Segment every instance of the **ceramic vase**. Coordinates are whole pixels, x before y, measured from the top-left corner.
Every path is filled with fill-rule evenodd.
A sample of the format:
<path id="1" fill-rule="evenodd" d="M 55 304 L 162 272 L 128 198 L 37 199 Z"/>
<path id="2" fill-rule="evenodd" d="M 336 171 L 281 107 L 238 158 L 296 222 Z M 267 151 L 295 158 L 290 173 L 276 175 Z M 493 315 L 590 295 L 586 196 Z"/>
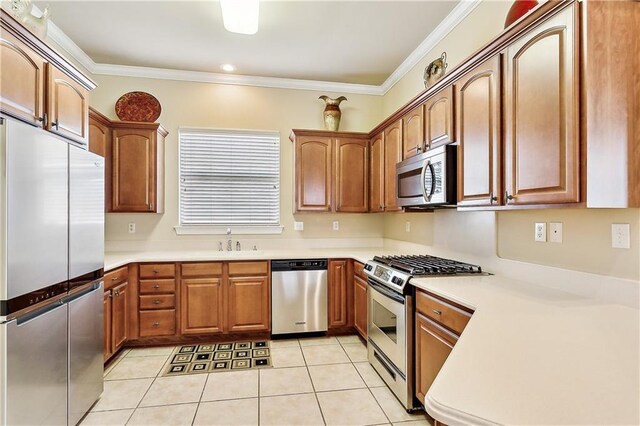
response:
<path id="1" fill-rule="evenodd" d="M 325 102 L 325 108 L 323 113 L 325 129 L 332 131 L 338 131 L 341 117 L 341 111 L 339 106 L 341 102 L 347 100 L 347 98 L 343 96 L 333 99 L 325 95 L 318 97 Z"/>

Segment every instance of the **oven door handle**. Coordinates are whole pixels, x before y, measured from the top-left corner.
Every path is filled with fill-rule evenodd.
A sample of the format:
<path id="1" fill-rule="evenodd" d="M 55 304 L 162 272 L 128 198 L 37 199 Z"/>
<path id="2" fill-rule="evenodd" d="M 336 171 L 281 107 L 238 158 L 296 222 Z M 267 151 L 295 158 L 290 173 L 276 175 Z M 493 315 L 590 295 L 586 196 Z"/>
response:
<path id="1" fill-rule="evenodd" d="M 369 286 L 370 286 L 375 290 L 385 296 L 395 301 L 404 305 L 405 301 L 404 297 L 400 294 L 376 282 L 369 277 L 367 281 Z"/>

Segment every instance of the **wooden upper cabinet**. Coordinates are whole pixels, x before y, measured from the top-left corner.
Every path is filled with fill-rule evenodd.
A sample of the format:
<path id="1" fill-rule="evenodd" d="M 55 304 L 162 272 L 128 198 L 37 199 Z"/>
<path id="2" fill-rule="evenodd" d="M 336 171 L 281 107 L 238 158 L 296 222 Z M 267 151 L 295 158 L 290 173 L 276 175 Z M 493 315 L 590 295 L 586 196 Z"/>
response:
<path id="1" fill-rule="evenodd" d="M 535 27 L 509 46 L 505 53 L 505 170 L 506 204 L 537 204 L 578 202 L 580 198 L 579 101 L 579 80 L 578 9 L 575 3 Z"/>
<path id="2" fill-rule="evenodd" d="M 384 156 L 385 152 L 384 143 L 384 131 L 371 139 L 370 146 L 369 182 L 369 211 L 374 212 L 383 212 L 385 205 L 384 194 L 385 180 L 384 170 L 385 160 Z"/>
<path id="3" fill-rule="evenodd" d="M 89 143 L 88 150 L 105 158 L 110 148 L 111 135 L 110 122 L 106 117 L 94 109 L 90 108 L 89 111 Z"/>
<path id="4" fill-rule="evenodd" d="M 164 142 L 167 132 L 157 123 L 114 122 L 112 132 L 111 166 L 112 174 L 111 185 L 112 191 L 111 212 L 145 212 L 162 213 L 164 206 Z"/>
<path id="5" fill-rule="evenodd" d="M 0 36 L 0 107 L 2 112 L 32 124 L 39 125 L 44 121 L 44 100 L 45 60 L 15 37 L 6 31 L 1 31 Z"/>
<path id="6" fill-rule="evenodd" d="M 430 149 L 440 145 L 446 144 L 455 141 L 454 135 L 453 116 L 453 88 L 450 84 L 428 99 L 424 105 L 424 114 L 426 149 Z"/>
<path id="7" fill-rule="evenodd" d="M 403 140 L 403 158 L 406 159 L 425 151 L 424 124 L 424 105 L 420 105 L 411 111 L 402 118 L 403 128 L 402 138 Z"/>
<path id="8" fill-rule="evenodd" d="M 335 170 L 336 174 L 335 179 L 335 210 L 338 212 L 368 212 L 368 140 L 360 139 L 338 138 L 335 142 Z"/>
<path id="9" fill-rule="evenodd" d="M 349 325 L 348 292 L 348 260 L 329 260 L 328 267 L 328 328 L 337 328 L 344 327 Z"/>
<path id="10" fill-rule="evenodd" d="M 458 186 L 457 190 L 459 206 L 477 206 L 498 205 L 502 203 L 501 160 L 501 125 L 500 56 L 495 56 L 467 73 L 455 83 L 455 102 L 458 144 Z"/>
<path id="11" fill-rule="evenodd" d="M 397 203 L 397 194 L 396 167 L 397 163 L 402 161 L 403 156 L 402 133 L 402 120 L 398 120 L 384 130 L 384 207 L 386 212 L 397 211 L 401 210 Z"/>
<path id="12" fill-rule="evenodd" d="M 229 286 L 228 291 L 228 332 L 249 332 L 268 331 L 270 328 L 270 317 L 269 280 L 267 276 L 255 276 L 251 277 L 229 277 L 228 282 Z"/>
<path id="13" fill-rule="evenodd" d="M 49 63 L 47 67 L 48 83 L 47 87 L 48 97 L 48 106 L 49 116 L 46 127 L 50 131 L 80 143 L 84 144 L 88 144 L 88 90 L 54 66 Z"/>
<path id="14" fill-rule="evenodd" d="M 182 279 L 181 284 L 181 318 L 180 325 L 182 334 L 197 334 L 220 333 L 224 331 L 224 307 L 223 284 L 222 277 L 208 277 L 206 278 L 196 278 Z"/>
<path id="15" fill-rule="evenodd" d="M 296 178 L 295 211 L 332 211 L 332 139 L 328 137 L 301 136 L 295 139 L 295 157 L 294 161 Z"/>

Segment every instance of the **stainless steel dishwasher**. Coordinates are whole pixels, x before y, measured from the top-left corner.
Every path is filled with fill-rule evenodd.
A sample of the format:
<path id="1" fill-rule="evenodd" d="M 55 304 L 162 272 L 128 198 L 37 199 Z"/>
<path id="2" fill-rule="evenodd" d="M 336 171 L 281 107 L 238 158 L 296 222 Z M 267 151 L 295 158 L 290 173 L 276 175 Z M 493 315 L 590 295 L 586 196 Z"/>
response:
<path id="1" fill-rule="evenodd" d="M 327 259 L 308 259 L 306 260 L 275 260 L 271 262 L 272 330 L 273 335 L 296 333 L 319 332 L 327 330 Z"/>

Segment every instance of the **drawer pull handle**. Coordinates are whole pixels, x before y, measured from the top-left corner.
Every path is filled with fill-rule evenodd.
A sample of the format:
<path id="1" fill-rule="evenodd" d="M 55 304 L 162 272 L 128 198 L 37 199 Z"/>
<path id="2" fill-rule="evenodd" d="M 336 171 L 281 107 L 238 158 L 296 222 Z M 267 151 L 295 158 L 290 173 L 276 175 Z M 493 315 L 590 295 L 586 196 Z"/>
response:
<path id="1" fill-rule="evenodd" d="M 160 323 L 158 322 L 154 322 L 153 325 L 153 327 L 159 327 L 160 325 Z"/>
<path id="2" fill-rule="evenodd" d="M 156 284 L 152 287 L 155 289 L 159 289 L 161 287 L 157 284 Z"/>
<path id="3" fill-rule="evenodd" d="M 433 313 L 437 315 L 441 315 L 442 313 L 442 311 L 434 309 L 433 308 Z"/>
<path id="4" fill-rule="evenodd" d="M 160 300 L 156 300 L 153 302 L 156 306 L 157 305 L 161 304 L 161 301 Z"/>
<path id="5" fill-rule="evenodd" d="M 158 274 L 160 271 L 158 269 L 154 269 L 153 272 L 153 273 Z"/>
<path id="6" fill-rule="evenodd" d="M 112 276 L 111 281 L 115 281 L 118 280 L 119 277 L 117 276 L 114 277 L 113 278 Z"/>

